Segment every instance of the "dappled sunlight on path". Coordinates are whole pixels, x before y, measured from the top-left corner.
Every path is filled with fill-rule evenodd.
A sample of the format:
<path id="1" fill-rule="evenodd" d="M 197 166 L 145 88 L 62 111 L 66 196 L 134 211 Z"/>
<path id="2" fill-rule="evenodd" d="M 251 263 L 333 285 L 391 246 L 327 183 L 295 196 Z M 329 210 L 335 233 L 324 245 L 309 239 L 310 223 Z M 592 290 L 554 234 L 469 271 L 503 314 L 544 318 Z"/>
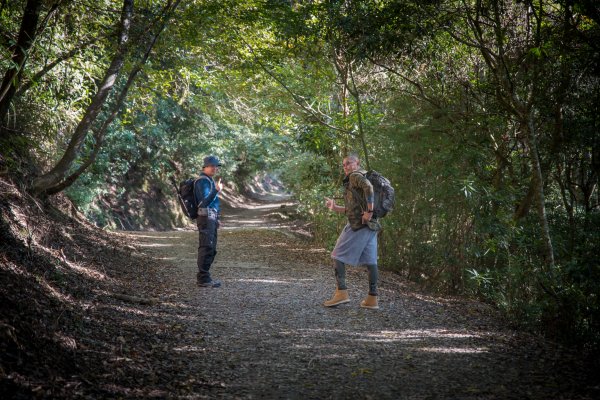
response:
<path id="1" fill-rule="evenodd" d="M 351 302 L 335 308 L 321 306 L 334 290 L 334 279 L 327 250 L 299 239 L 285 231 L 294 223 L 270 218 L 282 204 L 230 211 L 220 232 L 218 252 L 213 269 L 214 277 L 224 282 L 219 290 L 195 287 L 197 231 L 129 233 L 144 252 L 164 261 L 164 300 L 158 307 L 181 334 L 180 343 L 172 349 L 173 363 L 188 365 L 191 384 L 199 397 L 248 398 L 410 398 L 485 399 L 556 398 L 557 390 L 567 390 L 569 372 L 555 353 L 547 351 L 549 345 L 536 338 L 507 329 L 488 307 L 464 301 L 438 298 L 414 292 L 395 275 L 382 270 L 381 279 L 380 311 L 359 308 L 360 301 L 367 292 L 367 273 L 361 269 L 348 269 L 348 280 Z"/>

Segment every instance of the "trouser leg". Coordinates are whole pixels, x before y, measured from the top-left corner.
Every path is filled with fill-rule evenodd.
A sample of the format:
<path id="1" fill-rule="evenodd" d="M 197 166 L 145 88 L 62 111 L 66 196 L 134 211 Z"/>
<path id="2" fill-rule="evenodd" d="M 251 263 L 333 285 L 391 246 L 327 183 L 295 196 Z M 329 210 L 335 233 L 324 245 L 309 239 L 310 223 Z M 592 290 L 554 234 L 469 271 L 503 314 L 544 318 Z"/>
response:
<path id="1" fill-rule="evenodd" d="M 336 281 L 338 290 L 345 290 L 347 289 L 346 284 L 346 277 L 345 270 L 346 272 L 345 264 L 342 262 L 336 259 L 334 259 L 334 264 Z"/>
<path id="2" fill-rule="evenodd" d="M 198 251 L 198 261 L 197 259 L 198 270 L 197 279 L 199 283 L 211 282 L 210 269 L 211 266 L 217 253 L 215 249 L 207 246 L 199 246 Z"/>
<path id="3" fill-rule="evenodd" d="M 377 296 L 378 271 L 378 267 L 375 263 L 371 265 L 367 265 L 369 281 L 369 295 L 376 296 Z"/>
<path id="4" fill-rule="evenodd" d="M 209 270 L 217 253 L 216 247 L 217 241 L 217 235 L 216 222 L 206 217 L 199 217 L 197 223 L 199 231 L 199 240 L 197 264 L 198 270 L 197 279 L 198 283 L 206 283 L 212 281 Z"/>

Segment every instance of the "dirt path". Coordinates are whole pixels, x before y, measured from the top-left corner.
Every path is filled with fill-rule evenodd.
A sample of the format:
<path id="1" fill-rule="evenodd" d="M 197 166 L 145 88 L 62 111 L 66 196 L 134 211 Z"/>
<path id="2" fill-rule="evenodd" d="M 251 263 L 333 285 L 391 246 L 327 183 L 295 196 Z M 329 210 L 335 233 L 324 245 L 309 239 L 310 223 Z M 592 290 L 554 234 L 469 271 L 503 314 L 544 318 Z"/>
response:
<path id="1" fill-rule="evenodd" d="M 552 345 L 535 337 L 512 331 L 487 307 L 478 303 L 428 297 L 415 292 L 391 273 L 382 271 L 380 297 L 381 310 L 362 310 L 358 304 L 367 291 L 366 271 L 351 268 L 347 274 L 352 303 L 329 309 L 320 305 L 334 290 L 334 280 L 326 250 L 307 243 L 285 232 L 286 224 L 265 221 L 265 215 L 274 213 L 280 204 L 230 212 L 226 228 L 220 231 L 218 254 L 213 269 L 215 277 L 223 281 L 223 288 L 201 289 L 195 286 L 197 231 L 127 233 L 142 251 L 163 263 L 162 282 L 154 289 L 161 302 L 146 311 L 158 330 L 175 336 L 177 344 L 156 353 L 160 360 L 152 361 L 155 376 L 171 375 L 170 389 L 154 391 L 156 396 L 188 398 L 278 398 L 326 399 L 369 398 L 412 399 L 539 399 L 580 398 L 576 362 Z"/>

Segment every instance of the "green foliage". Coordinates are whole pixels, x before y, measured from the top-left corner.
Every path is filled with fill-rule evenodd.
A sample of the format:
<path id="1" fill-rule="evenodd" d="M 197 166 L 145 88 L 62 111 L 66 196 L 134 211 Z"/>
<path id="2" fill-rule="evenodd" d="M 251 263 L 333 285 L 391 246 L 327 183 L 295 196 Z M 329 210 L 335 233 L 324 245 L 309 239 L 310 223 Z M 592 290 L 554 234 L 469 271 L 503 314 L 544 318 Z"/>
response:
<path id="1" fill-rule="evenodd" d="M 107 134 L 95 163 L 68 190 L 67 195 L 99 225 L 117 228 L 138 228 L 152 224 L 152 215 L 160 215 L 163 228 L 178 224 L 169 176 L 180 179 L 197 174 L 204 155 L 213 153 L 224 159 L 223 177 L 240 185 L 257 173 L 271 170 L 284 180 L 299 202 L 300 211 L 312 222 L 314 238 L 331 249 L 345 220 L 324 207 L 324 197 L 341 197 L 341 158 L 352 149 L 369 158 L 370 166 L 391 180 L 397 192 L 397 209 L 382 221 L 384 228 L 380 238 L 380 264 L 434 290 L 469 295 L 495 305 L 519 323 L 599 350 L 599 185 L 600 80 L 598 75 L 600 28 L 586 3 L 575 2 L 576 17 L 559 2 L 472 2 L 391 0 L 309 2 L 208 0 L 181 3 Z M 100 2 L 92 9 L 87 2 L 66 2 L 39 37 L 22 76 L 27 83 L 37 71 L 67 51 L 81 45 L 78 54 L 63 61 L 15 99 L 9 120 L 2 124 L 22 134 L 2 148 L 1 168 L 22 169 L 20 156 L 28 151 L 33 165 L 28 171 L 46 171 L 60 158 L 114 52 L 114 33 L 99 35 L 115 25 L 115 2 Z M 547 217 L 556 262 L 547 260 L 541 214 L 529 192 L 534 174 L 533 154 L 539 155 Z M 14 41 L 24 1 L 6 3 L 0 15 L 1 37 Z M 157 16 L 164 2 L 149 1 L 138 4 L 144 18 Z M 120 88 L 139 55 L 133 51 L 116 86 Z M 90 133 L 75 168 L 92 152 L 95 142 Z M 3 46 L 0 58 L 2 72 L 10 66 L 8 47 Z M 496 21 L 483 7 L 494 5 L 503 10 Z M 133 32 L 133 48 L 142 48 L 139 32 Z M 98 124 L 109 114 L 106 106 Z"/>

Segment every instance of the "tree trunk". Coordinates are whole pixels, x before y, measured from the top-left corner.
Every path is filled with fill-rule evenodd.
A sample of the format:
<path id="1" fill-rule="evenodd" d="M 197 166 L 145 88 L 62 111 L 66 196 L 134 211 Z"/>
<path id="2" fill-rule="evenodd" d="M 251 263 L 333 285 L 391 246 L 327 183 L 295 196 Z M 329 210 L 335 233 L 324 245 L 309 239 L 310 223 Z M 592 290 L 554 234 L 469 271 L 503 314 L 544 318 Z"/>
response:
<path id="1" fill-rule="evenodd" d="M 348 68 L 351 80 L 353 86 L 353 90 L 349 90 L 355 99 L 357 107 L 357 112 L 359 132 L 361 144 L 363 150 L 366 169 L 370 171 L 370 165 L 368 151 L 366 144 L 365 133 L 364 134 L 362 115 L 362 104 L 360 98 L 360 94 L 356 85 L 352 69 L 351 63 Z"/>
<path id="2" fill-rule="evenodd" d="M 535 205 L 537 209 L 544 249 L 544 254 L 547 266 L 552 271 L 555 265 L 551 236 L 545 208 L 544 183 L 538 151 L 533 118 L 530 111 L 525 126 L 525 139 L 529 148 L 532 166 L 532 170 L 535 196 Z"/>
<path id="3" fill-rule="evenodd" d="M 367 170 L 370 170 L 370 166 L 363 126 L 362 113 L 362 104 L 360 98 L 360 94 L 356 85 L 352 70 L 352 62 L 344 59 L 342 51 L 338 52 L 334 47 L 333 52 L 333 58 L 334 64 L 342 80 L 344 92 L 349 92 L 356 101 L 359 132 L 359 137 L 363 151 L 365 164 Z M 349 77 L 353 87 L 350 87 L 348 77 Z M 344 114 L 344 121 L 346 121 L 346 114 Z M 345 108 L 343 112 L 347 112 Z"/>
<path id="4" fill-rule="evenodd" d="M 103 142 L 106 132 L 120 110 L 135 79 L 147 61 L 160 35 L 165 28 L 168 22 L 168 15 L 165 16 L 154 35 L 150 39 L 141 60 L 136 64 L 130 72 L 127 80 L 115 102 L 109 115 L 103 122 L 100 128 L 94 131 L 95 144 L 92 152 L 85 162 L 80 165 L 76 171 L 56 185 L 46 189 L 46 193 L 50 195 L 58 193 L 73 184 L 89 166 L 93 164 L 98 154 Z M 172 13 L 177 7 L 181 0 L 176 0 L 174 4 L 168 3 L 163 14 L 167 14 Z"/>
<path id="5" fill-rule="evenodd" d="M 63 156 L 52 170 L 45 174 L 35 179 L 32 186 L 32 191 L 37 194 L 42 194 L 47 192 L 51 188 L 59 184 L 65 177 L 81 150 L 88 132 L 90 128 L 95 121 L 113 87 L 124 62 L 127 51 L 127 44 L 133 11 L 133 6 L 134 0 L 124 0 L 121 18 L 121 26 L 118 49 L 98 89 L 86 111 L 82 119 L 78 125 Z"/>
<path id="6" fill-rule="evenodd" d="M 532 203 L 535 196 L 536 188 L 535 178 L 532 176 L 528 189 L 527 193 L 525 196 L 517 206 L 514 212 L 513 216 L 513 220 L 517 221 L 525 217 L 529 212 Z"/>
<path id="7" fill-rule="evenodd" d="M 574 204 L 573 197 L 568 191 L 566 187 L 567 183 L 563 182 L 562 176 L 563 174 L 561 163 L 557 163 L 556 181 L 559 186 L 564 207 L 567 212 L 569 223 L 569 243 L 568 254 L 570 259 L 574 258 L 573 257 L 573 253 L 575 241 L 576 231 L 576 223 L 574 213 Z M 571 199 L 568 198 L 570 195 Z"/>
<path id="8" fill-rule="evenodd" d="M 342 112 L 343 128 L 349 131 L 348 126 L 349 109 L 348 102 L 348 95 L 347 86 L 345 83 L 341 88 L 341 98 Z M 342 156 L 348 155 L 349 149 L 349 135 L 342 135 L 343 145 L 343 152 Z M 348 76 L 347 68 L 346 70 L 340 72 L 341 78 L 343 82 L 347 82 Z"/>
<path id="9" fill-rule="evenodd" d="M 12 50 L 11 65 L 5 74 L 0 87 L 0 124 L 3 125 L 10 108 L 11 101 L 17 88 L 18 82 L 18 78 L 26 62 L 29 50 L 34 42 L 41 8 L 42 4 L 42 0 L 28 0 L 25 7 L 17 41 Z"/>

